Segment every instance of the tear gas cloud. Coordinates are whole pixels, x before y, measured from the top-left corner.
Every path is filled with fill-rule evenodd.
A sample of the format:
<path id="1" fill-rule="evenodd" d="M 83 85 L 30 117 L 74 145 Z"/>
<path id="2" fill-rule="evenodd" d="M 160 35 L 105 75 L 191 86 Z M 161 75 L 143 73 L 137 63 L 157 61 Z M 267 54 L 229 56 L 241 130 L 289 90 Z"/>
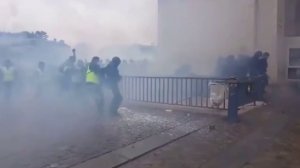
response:
<path id="1" fill-rule="evenodd" d="M 0 87 L 0 111 L 1 115 L 0 156 L 10 156 L 0 162 L 1 167 L 23 167 L 28 164 L 32 167 L 43 167 L 59 160 L 56 154 L 67 152 L 59 149 L 74 145 L 85 150 L 84 144 L 86 132 L 95 129 L 100 132 L 102 127 L 98 124 L 105 123 L 105 118 L 100 123 L 96 103 L 92 100 L 84 87 L 79 87 L 74 93 L 74 89 L 66 90 L 63 85 L 65 78 L 60 71 L 60 65 L 72 55 L 71 48 L 77 48 L 77 58 L 87 62 L 96 54 L 105 60 L 117 55 L 124 55 L 124 59 L 136 59 L 140 61 L 147 57 L 148 47 L 153 48 L 156 40 L 156 10 L 155 1 L 149 0 L 68 0 L 62 1 L 44 0 L 11 0 L 7 1 L 0 1 L 0 8 L 1 12 L 0 19 L 0 63 L 2 68 L 5 59 L 11 59 L 16 72 L 11 92 L 7 93 L 8 87 L 2 81 L 4 75 L 0 73 L 1 82 Z M 38 61 L 44 61 L 46 65 L 44 75 L 37 79 Z M 106 113 L 111 99 L 111 93 L 106 91 L 105 111 Z M 43 156 L 46 145 L 49 152 L 56 153 L 47 158 Z M 11 160 L 18 160 L 18 162 L 11 162 Z M 45 31 L 39 33 L 35 31 Z M 33 164 L 32 160 L 37 160 Z M 117 53 L 114 48 L 118 49 Z"/>
<path id="2" fill-rule="evenodd" d="M 0 31 L 5 33 L 0 33 L 0 59 L 1 67 L 5 59 L 11 59 L 16 72 L 9 99 L 6 86 L 1 83 L 0 88 L 0 157 L 5 159 L 1 160 L 0 167 L 14 168 L 29 165 L 34 168 L 47 166 L 60 159 L 68 160 L 58 155 L 64 152 L 59 152 L 56 148 L 63 148 L 67 145 L 75 145 L 81 149 L 94 148 L 85 146 L 85 141 L 89 141 L 86 132 L 90 130 L 96 130 L 101 135 L 101 124 L 112 120 L 107 120 L 98 113 L 95 101 L 90 96 L 84 85 L 65 86 L 66 77 L 71 77 L 61 73 L 61 65 L 72 55 L 71 48 L 77 48 L 76 58 L 86 63 L 90 62 L 91 57 L 97 55 L 103 59 L 102 65 L 107 65 L 112 56 L 120 56 L 122 60 L 120 71 L 122 75 L 138 75 L 169 76 L 212 75 L 217 57 L 232 54 L 248 54 L 253 52 L 253 18 L 254 14 L 251 7 L 254 1 L 250 0 L 229 0 L 194 0 L 186 1 L 160 0 L 159 11 L 155 0 L 7 0 L 0 3 Z M 39 78 L 37 69 L 39 61 L 44 61 L 46 65 L 44 74 Z M 104 87 L 105 97 L 105 114 L 111 100 L 111 93 Z M 49 149 L 53 154 L 49 159 L 40 154 Z M 32 166 L 31 161 L 40 159 L 41 163 Z M 14 159 L 8 157 L 17 154 L 19 158 Z M 238 6 L 232 11 L 232 4 Z M 112 128 L 108 126 L 106 134 Z M 83 74 L 85 79 L 86 69 L 84 69 Z M 44 149 L 44 145 L 52 148 Z M 157 22 L 157 10 L 159 16 Z M 101 136 L 94 139 L 101 139 Z M 94 145 L 99 145 L 97 141 Z M 0 78 L 3 79 L 1 72 Z"/>
<path id="3" fill-rule="evenodd" d="M 78 49 L 79 55 L 81 46 L 86 52 L 81 54 L 86 57 L 90 57 L 99 53 L 103 48 L 119 45 L 137 44 L 136 43 L 149 45 L 155 43 L 156 39 L 156 0 L 66 0 L 62 1 L 54 0 L 9 0 L 0 2 L 0 8 L 1 12 L 0 21 L 0 30 L 7 32 L 35 31 L 42 30 L 48 33 L 51 38 L 65 39 L 66 43 Z M 88 56 L 84 54 L 89 54 Z"/>
<path id="4" fill-rule="evenodd" d="M 255 50 L 254 42 L 255 34 L 255 27 L 254 20 L 255 12 L 254 8 L 255 4 L 255 0 L 200 0 L 178 1 L 168 1 L 160 0 L 158 6 L 158 48 L 160 55 L 159 59 L 157 61 L 157 65 L 161 72 L 164 72 L 168 74 L 174 72 L 177 68 L 181 69 L 188 65 L 190 66 L 190 74 L 205 75 L 213 75 L 213 74 L 218 57 L 231 55 L 246 54 L 253 54 Z"/>
<path id="5" fill-rule="evenodd" d="M 45 0 L 41 1 L 37 0 L 30 0 L 26 1 L 18 0 L 12 0 L 8 1 L 0 1 L 0 7 L 2 14 L 0 17 L 0 30 L 8 32 L 32 31 L 41 30 L 46 31 L 51 38 L 63 39 L 68 44 L 77 49 L 78 56 L 88 60 L 94 55 L 98 55 L 105 59 L 110 58 L 115 55 L 120 55 L 124 59 L 140 59 L 138 60 L 149 59 L 153 62 L 149 71 L 153 75 L 174 75 L 175 72 L 188 66 L 189 71 L 185 75 L 212 75 L 215 68 L 215 64 L 219 56 L 243 54 L 251 54 L 255 51 L 254 40 L 254 0 L 247 1 L 233 0 L 229 2 L 225 0 L 221 0 L 211 1 L 207 0 L 191 1 L 137 0 L 75 0 L 55 1 Z M 155 53 L 150 54 L 142 52 L 138 48 L 139 45 L 150 46 L 154 48 L 158 46 L 158 55 Z M 235 6 L 235 10 L 232 10 L 232 6 Z M 136 49 L 131 48 L 136 45 Z"/>

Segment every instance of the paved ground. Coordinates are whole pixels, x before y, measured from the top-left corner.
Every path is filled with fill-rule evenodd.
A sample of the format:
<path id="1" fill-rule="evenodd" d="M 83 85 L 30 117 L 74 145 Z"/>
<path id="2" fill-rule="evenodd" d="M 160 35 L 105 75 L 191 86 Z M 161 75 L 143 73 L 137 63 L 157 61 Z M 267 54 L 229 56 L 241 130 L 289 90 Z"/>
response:
<path id="1" fill-rule="evenodd" d="M 201 130 L 189 136 L 184 138 L 161 149 L 157 150 L 134 161 L 126 165 L 122 166 L 122 168 L 132 168 L 136 167 L 151 168 L 197 168 L 206 163 L 218 155 L 229 147 L 237 143 L 241 139 L 245 137 L 249 134 L 254 131 L 250 123 L 244 122 L 239 124 L 235 124 L 231 125 L 224 121 L 220 120 L 214 124 L 214 125 Z"/>
<path id="2" fill-rule="evenodd" d="M 280 133 L 278 137 L 273 140 L 272 147 L 268 149 L 261 154 L 256 158 L 254 160 L 247 162 L 249 163 L 243 167 L 248 168 L 299 168 L 300 166 L 300 142 L 300 121 L 299 121 L 288 124 L 287 127 L 284 129 L 288 129 L 284 132 Z"/>
<path id="3" fill-rule="evenodd" d="M 299 168 L 300 148 L 299 144 L 300 120 L 298 97 L 292 97 L 288 94 L 280 94 L 272 97 L 278 97 L 270 105 L 242 115 L 242 122 L 235 124 L 229 124 L 220 116 L 215 116 L 179 111 L 173 111 L 156 108 L 131 107 L 131 109 L 122 108 L 121 118 L 112 118 L 99 115 L 89 106 L 83 105 L 79 102 L 71 102 L 57 101 L 45 104 L 41 103 L 26 101 L 21 102 L 16 106 L 1 105 L 0 130 L 0 168 L 66 168 L 105 154 L 128 145 L 156 135 L 161 132 L 183 125 L 192 121 L 202 121 L 209 124 L 198 131 L 145 155 L 122 166 L 122 168 L 134 168 L 138 167 L 147 168 L 210 168 L 214 167 L 243 168 Z"/>
<path id="4" fill-rule="evenodd" d="M 94 109 L 86 110 L 85 107 L 75 103 L 65 106 L 65 102 L 56 102 L 55 106 L 50 104 L 41 104 L 37 107 L 36 104 L 25 101 L 26 103 L 19 103 L 18 106 L 1 108 L 2 116 L 0 119 L 0 167 L 7 168 L 59 168 L 68 167 L 114 150 L 141 140 L 164 131 L 194 120 L 214 120 L 215 117 L 204 115 L 190 114 L 186 112 L 167 112 L 162 109 L 147 109 L 136 107 L 132 109 L 123 108 L 121 114 L 121 118 L 115 118 L 100 116 L 95 113 Z"/>
<path id="5" fill-rule="evenodd" d="M 300 166 L 300 131 L 300 115 L 299 110 L 300 108 L 299 99 L 300 101 L 299 92 L 285 89 L 277 95 L 273 95 L 273 97 L 277 97 L 277 99 L 273 100 L 271 107 L 288 118 L 288 120 L 285 125 L 283 129 L 282 128 L 274 138 L 270 140 L 270 147 L 263 151 L 253 159 L 248 161 L 243 168 L 299 168 Z"/>
<path id="6" fill-rule="evenodd" d="M 274 97 L 270 105 L 252 112 L 244 115 L 241 123 L 232 125 L 222 121 L 217 122 L 213 129 L 202 130 L 162 148 L 122 166 L 122 168 L 134 168 L 136 167 L 151 168 L 219 168 L 223 167 L 230 168 L 299 168 L 300 164 L 299 160 L 300 156 L 300 115 L 298 110 L 300 105 L 298 104 L 299 97 L 285 91 L 273 95 Z"/>

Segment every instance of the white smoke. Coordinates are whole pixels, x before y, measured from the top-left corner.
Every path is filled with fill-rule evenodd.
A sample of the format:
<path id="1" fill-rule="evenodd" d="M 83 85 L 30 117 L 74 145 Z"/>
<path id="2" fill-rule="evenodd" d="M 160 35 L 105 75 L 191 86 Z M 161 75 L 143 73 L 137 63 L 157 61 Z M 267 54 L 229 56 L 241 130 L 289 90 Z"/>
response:
<path id="1" fill-rule="evenodd" d="M 1 12 L 0 19 L 0 31 L 13 32 L 42 30 L 48 32 L 50 38 L 57 37 L 64 40 L 73 46 L 80 46 L 84 45 L 89 47 L 89 53 L 97 54 L 98 51 L 104 47 L 115 45 L 126 45 L 136 43 L 147 44 L 151 44 L 156 41 L 156 0 L 66 0 L 62 1 L 44 0 L 9 0 L 7 1 L 0 1 L 0 8 Z"/>
<path id="2" fill-rule="evenodd" d="M 158 60 L 160 72 L 171 72 L 185 64 L 191 65 L 194 73 L 201 75 L 211 75 L 214 70 L 214 66 L 219 56 L 227 56 L 232 54 L 236 55 L 241 54 L 250 54 L 254 52 L 254 48 L 253 43 L 255 35 L 254 34 L 254 0 L 210 0 L 168 1 L 160 0 L 158 6 L 159 6 L 158 23 L 158 40 L 160 56 L 162 60 Z"/>

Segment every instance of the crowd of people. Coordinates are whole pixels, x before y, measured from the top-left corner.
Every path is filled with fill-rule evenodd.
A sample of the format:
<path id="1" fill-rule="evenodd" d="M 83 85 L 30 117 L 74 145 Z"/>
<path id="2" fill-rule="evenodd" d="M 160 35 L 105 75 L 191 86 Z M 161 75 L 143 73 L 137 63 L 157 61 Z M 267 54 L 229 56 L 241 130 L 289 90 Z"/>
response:
<path id="1" fill-rule="evenodd" d="M 36 67 L 32 68 L 34 72 L 29 76 L 19 68 L 18 64 L 9 59 L 4 60 L 0 70 L 0 82 L 1 80 L 0 91 L 1 92 L 5 101 L 10 102 L 13 96 L 17 95 L 24 90 L 26 83 L 33 91 L 36 98 L 40 99 L 40 98 L 49 96 L 50 85 L 54 83 L 58 92 L 76 97 L 80 97 L 83 95 L 88 95 L 96 103 L 98 112 L 105 111 L 104 107 L 107 101 L 105 97 L 104 90 L 110 90 L 113 96 L 109 108 L 109 112 L 114 115 L 118 115 L 118 110 L 123 100 L 119 87 L 119 83 L 121 79 L 121 76 L 119 72 L 119 65 L 121 70 L 130 72 L 130 68 L 139 69 L 145 69 L 148 62 L 144 60 L 139 62 L 139 63 L 131 61 L 121 61 L 120 57 L 115 57 L 110 60 L 103 61 L 97 56 L 93 57 L 90 62 L 84 61 L 77 58 L 75 49 L 72 50 L 72 55 L 60 65 L 53 66 L 41 61 L 37 63 Z M 235 57 L 235 56 L 220 57 L 217 63 L 217 68 L 216 72 L 218 76 L 225 78 L 250 79 L 260 77 L 259 86 L 262 86 L 260 92 L 264 92 L 268 82 L 267 70 L 269 53 L 260 51 L 257 51 L 253 56 L 241 55 Z M 131 67 L 133 65 L 144 65 L 144 68 Z M 49 74 L 50 70 L 53 74 Z"/>
<path id="2" fill-rule="evenodd" d="M 253 56 L 249 55 L 237 55 L 239 56 L 230 55 L 226 57 L 220 57 L 217 63 L 217 68 L 216 72 L 217 76 L 229 78 L 232 77 L 240 79 L 251 78 L 257 77 L 260 76 L 265 76 L 267 77 L 268 60 L 269 56 L 270 56 L 268 52 L 256 51 Z"/>
<path id="3" fill-rule="evenodd" d="M 220 57 L 217 64 L 217 68 L 216 72 L 217 76 L 221 77 L 230 78 L 235 78 L 241 80 L 252 80 L 256 82 L 257 99 L 261 100 L 266 101 L 265 97 L 264 96 L 266 92 L 266 87 L 267 87 L 269 83 L 269 79 L 267 74 L 268 64 L 268 59 L 270 55 L 268 52 L 256 51 L 253 56 L 246 55 L 242 55 L 236 56 L 232 55 L 225 57 Z"/>
<path id="4" fill-rule="evenodd" d="M 104 112 L 104 98 L 103 89 L 106 88 L 111 91 L 113 96 L 109 110 L 110 114 L 114 115 L 118 115 L 118 109 L 122 102 L 122 96 L 118 84 L 121 78 L 118 68 L 121 62 L 120 57 L 115 57 L 106 64 L 108 65 L 103 65 L 100 58 L 97 56 L 93 57 L 90 62 L 84 62 L 76 57 L 76 50 L 72 49 L 73 54 L 64 62 L 60 66 L 56 66 L 55 75 L 50 75 L 48 69 L 53 68 L 53 67 L 48 66 L 46 62 L 41 61 L 37 63 L 37 66 L 31 76 L 31 77 L 26 76 L 24 72 L 20 72 L 20 68 L 16 66 L 12 60 L 6 59 L 0 69 L 1 81 L 1 90 L 4 100 L 8 103 L 12 101 L 12 96 L 18 96 L 21 94 L 14 94 L 15 90 L 20 90 L 20 88 L 24 88 L 24 82 L 20 85 L 22 78 L 29 78 L 24 81 L 29 81 L 30 88 L 34 88 L 34 94 L 35 98 L 40 99 L 43 97 L 47 97 L 49 93 L 49 83 L 55 83 L 61 93 L 68 95 L 81 97 L 83 93 L 93 100 L 97 106 L 97 110 L 100 112 Z"/>

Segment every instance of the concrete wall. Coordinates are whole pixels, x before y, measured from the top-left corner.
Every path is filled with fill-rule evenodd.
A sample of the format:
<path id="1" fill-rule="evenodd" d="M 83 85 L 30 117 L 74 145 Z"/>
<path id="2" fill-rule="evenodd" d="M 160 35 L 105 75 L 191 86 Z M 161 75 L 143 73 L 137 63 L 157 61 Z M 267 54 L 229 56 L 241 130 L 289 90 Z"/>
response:
<path id="1" fill-rule="evenodd" d="M 277 42 L 278 40 L 277 47 L 277 55 L 278 61 L 277 59 L 278 67 L 278 75 L 277 82 L 285 82 L 287 78 L 287 66 L 288 60 L 287 47 L 285 35 L 285 0 L 278 0 L 278 13 L 277 15 L 278 17 L 277 22 L 278 20 L 277 27 Z"/>
<path id="2" fill-rule="evenodd" d="M 284 42 L 285 42 L 285 47 L 283 51 L 285 56 L 286 56 L 284 60 L 284 71 L 285 69 L 284 73 L 285 77 L 286 80 L 288 75 L 289 59 L 289 49 L 292 48 L 300 48 L 300 37 L 286 37 Z M 288 82 L 291 81 L 300 81 L 298 80 L 287 80 Z"/>
<path id="3" fill-rule="evenodd" d="M 257 20 L 256 26 L 257 24 L 257 43 L 256 48 L 260 50 L 267 51 L 270 53 L 269 66 L 268 73 L 270 76 L 272 81 L 277 81 L 278 79 L 278 57 L 279 57 L 277 49 L 278 45 L 278 0 L 258 0 L 258 6 L 257 13 L 258 16 L 256 22 Z"/>
<path id="4" fill-rule="evenodd" d="M 160 57 L 160 65 L 164 65 L 167 61 L 171 61 L 173 65 L 164 66 L 164 72 L 170 72 L 180 65 L 185 64 L 191 64 L 195 73 L 203 75 L 208 75 L 213 72 L 216 60 L 220 56 L 225 56 L 231 54 L 236 54 L 245 53 L 252 54 L 255 48 L 255 33 L 256 29 L 255 24 L 255 0 L 159 0 L 158 37 L 158 42 Z"/>
<path id="5" fill-rule="evenodd" d="M 300 47 L 300 38 L 286 38 L 284 33 L 285 11 L 285 0 L 160 0 L 158 4 L 159 6 L 158 31 L 158 42 L 161 64 L 162 65 L 169 61 L 173 62 L 171 66 L 164 66 L 165 72 L 172 71 L 181 64 L 192 64 L 195 72 L 202 75 L 212 74 L 217 57 L 232 54 L 238 55 L 242 53 L 251 54 L 257 50 L 261 50 L 270 52 L 269 66 L 268 73 L 271 78 L 271 82 L 286 81 L 287 77 L 288 57 L 288 47 Z"/>
<path id="6" fill-rule="evenodd" d="M 284 28 L 283 31 L 284 32 L 279 31 L 278 36 L 279 38 L 279 42 L 281 42 L 278 46 L 278 53 L 280 53 L 278 65 L 279 65 L 279 75 L 280 79 L 283 79 L 280 81 L 295 81 L 293 80 L 287 80 L 288 75 L 289 59 L 289 49 L 292 48 L 300 48 L 300 37 L 288 37 L 290 36 L 285 37 Z M 282 22 L 285 23 L 285 18 L 286 20 L 285 13 L 286 13 L 285 9 L 287 9 L 285 6 L 285 0 L 279 0 L 279 26 L 279 30 L 282 30 L 281 28 Z M 288 1 L 294 5 L 295 5 L 295 2 L 297 1 Z M 288 26 L 290 28 L 294 26 Z M 289 24 L 294 24 L 292 23 L 291 23 Z M 284 27 L 284 25 L 283 23 L 283 27 Z"/>

